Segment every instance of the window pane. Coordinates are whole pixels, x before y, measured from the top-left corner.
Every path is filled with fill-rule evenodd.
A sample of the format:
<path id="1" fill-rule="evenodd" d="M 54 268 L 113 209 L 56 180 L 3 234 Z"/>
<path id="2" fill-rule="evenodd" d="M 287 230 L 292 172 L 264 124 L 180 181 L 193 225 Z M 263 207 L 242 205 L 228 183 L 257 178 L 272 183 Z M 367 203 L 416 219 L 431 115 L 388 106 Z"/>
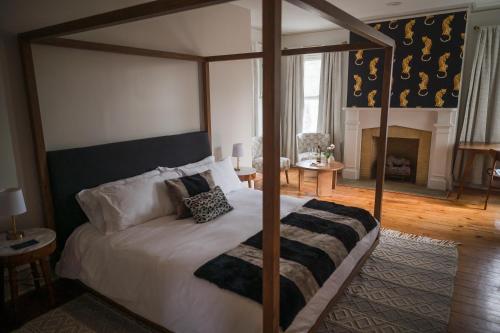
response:
<path id="1" fill-rule="evenodd" d="M 302 132 L 307 133 L 316 132 L 317 130 L 318 113 L 319 105 L 319 98 L 305 98 L 304 101 L 303 125 Z"/>
<path id="2" fill-rule="evenodd" d="M 321 58 L 317 56 L 307 57 L 304 60 L 304 96 L 307 97 L 318 96 L 319 94 L 320 75 L 321 65 Z"/>

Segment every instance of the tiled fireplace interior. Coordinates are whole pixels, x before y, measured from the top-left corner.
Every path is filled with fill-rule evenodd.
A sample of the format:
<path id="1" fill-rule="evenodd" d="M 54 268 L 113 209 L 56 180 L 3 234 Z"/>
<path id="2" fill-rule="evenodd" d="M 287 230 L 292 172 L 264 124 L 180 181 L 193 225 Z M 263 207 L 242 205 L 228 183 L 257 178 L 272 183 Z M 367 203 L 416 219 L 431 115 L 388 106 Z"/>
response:
<path id="1" fill-rule="evenodd" d="M 419 185 L 426 186 L 428 181 L 429 167 L 432 132 L 399 126 L 390 126 L 388 134 L 387 156 L 393 156 L 399 159 L 407 159 L 410 163 L 411 172 L 410 176 L 400 177 L 400 180 L 410 182 Z M 362 130 L 360 165 L 360 179 L 372 179 L 375 177 L 377 152 L 380 128 L 366 128 Z"/>

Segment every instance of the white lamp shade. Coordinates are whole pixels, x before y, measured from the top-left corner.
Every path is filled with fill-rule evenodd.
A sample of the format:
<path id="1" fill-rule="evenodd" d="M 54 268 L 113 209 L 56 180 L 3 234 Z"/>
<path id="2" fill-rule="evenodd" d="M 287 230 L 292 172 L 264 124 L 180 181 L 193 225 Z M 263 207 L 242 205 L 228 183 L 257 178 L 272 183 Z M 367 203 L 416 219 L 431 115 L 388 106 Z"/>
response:
<path id="1" fill-rule="evenodd" d="M 0 190 L 0 216 L 10 216 L 19 215 L 27 211 L 23 195 L 22 190 L 18 188 L 8 188 L 10 189 Z"/>
<path id="2" fill-rule="evenodd" d="M 242 143 L 235 143 L 234 145 L 233 143 L 232 157 L 242 157 L 244 156 L 244 152 L 243 145 Z"/>

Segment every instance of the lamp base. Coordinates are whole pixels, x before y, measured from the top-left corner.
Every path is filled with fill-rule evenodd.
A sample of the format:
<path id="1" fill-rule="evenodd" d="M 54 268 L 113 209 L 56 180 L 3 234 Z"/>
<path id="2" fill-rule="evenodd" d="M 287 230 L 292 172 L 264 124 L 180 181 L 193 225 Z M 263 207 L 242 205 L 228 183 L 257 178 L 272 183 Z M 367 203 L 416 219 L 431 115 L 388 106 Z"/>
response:
<path id="1" fill-rule="evenodd" d="M 20 231 L 18 231 L 14 232 L 9 230 L 9 231 L 6 232 L 6 239 L 9 240 L 19 240 L 24 238 L 24 232 Z"/>

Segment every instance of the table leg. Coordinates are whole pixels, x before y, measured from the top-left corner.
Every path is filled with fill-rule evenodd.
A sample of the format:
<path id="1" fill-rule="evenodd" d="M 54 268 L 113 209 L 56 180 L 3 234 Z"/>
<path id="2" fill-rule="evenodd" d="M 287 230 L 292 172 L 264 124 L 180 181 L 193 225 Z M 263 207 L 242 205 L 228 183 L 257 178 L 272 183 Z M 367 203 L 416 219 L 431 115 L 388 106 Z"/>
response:
<path id="1" fill-rule="evenodd" d="M 8 266 L 9 277 L 9 281 L 11 296 L 11 301 L 14 312 L 14 316 L 17 316 L 17 308 L 18 288 L 17 273 L 16 268 L 12 266 Z"/>
<path id="2" fill-rule="evenodd" d="M 316 173 L 316 195 L 319 196 L 319 187 L 320 181 L 319 176 L 320 172 L 318 170 Z"/>
<path id="3" fill-rule="evenodd" d="M 55 303 L 54 294 L 51 278 L 51 274 L 49 262 L 47 257 L 47 259 L 40 259 L 39 261 L 41 268 L 42 273 L 44 280 L 46 286 L 48 291 L 50 304 L 52 307 Z"/>
<path id="4" fill-rule="evenodd" d="M 41 289 L 40 288 L 40 276 L 36 262 L 31 262 L 33 263 L 30 263 L 32 275 L 33 277 L 35 288 L 37 290 Z"/>
<path id="5" fill-rule="evenodd" d="M 463 193 L 464 186 L 465 180 L 470 174 L 472 170 L 474 160 L 476 155 L 476 151 L 470 151 L 467 153 L 467 157 L 464 171 L 461 177 L 460 185 L 459 189 L 457 193 L 457 200 L 460 199 L 460 198 Z M 465 155 L 465 150 L 464 153 Z"/>
<path id="6" fill-rule="evenodd" d="M 248 184 L 248 187 L 251 188 L 252 188 L 252 186 L 251 179 L 249 179 L 247 180 Z"/>
<path id="7" fill-rule="evenodd" d="M 298 191 L 301 192 L 301 184 L 303 176 L 303 170 L 301 169 L 297 170 L 299 171 L 298 178 Z"/>
<path id="8" fill-rule="evenodd" d="M 337 171 L 333 171 L 332 178 L 332 189 L 335 189 L 336 188 L 337 180 Z"/>

